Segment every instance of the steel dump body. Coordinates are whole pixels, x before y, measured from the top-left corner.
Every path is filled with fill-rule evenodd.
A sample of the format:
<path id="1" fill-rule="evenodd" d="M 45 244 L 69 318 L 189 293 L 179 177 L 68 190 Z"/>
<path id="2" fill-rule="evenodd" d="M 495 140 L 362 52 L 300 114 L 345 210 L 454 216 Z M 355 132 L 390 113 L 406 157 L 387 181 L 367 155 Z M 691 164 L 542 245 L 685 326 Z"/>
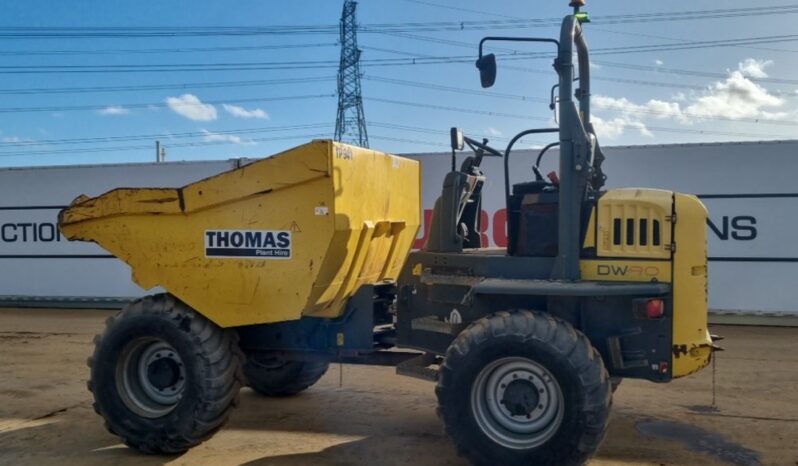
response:
<path id="1" fill-rule="evenodd" d="M 337 317 L 342 314 L 346 301 L 362 284 L 397 278 L 420 225 L 420 167 L 417 161 L 325 140 L 318 140 L 180 188 L 119 188 L 95 198 L 79 197 L 59 215 L 60 230 L 71 240 L 92 240 L 132 267 L 133 280 L 143 288 L 162 287 L 222 327 L 296 320 L 303 316 Z"/>

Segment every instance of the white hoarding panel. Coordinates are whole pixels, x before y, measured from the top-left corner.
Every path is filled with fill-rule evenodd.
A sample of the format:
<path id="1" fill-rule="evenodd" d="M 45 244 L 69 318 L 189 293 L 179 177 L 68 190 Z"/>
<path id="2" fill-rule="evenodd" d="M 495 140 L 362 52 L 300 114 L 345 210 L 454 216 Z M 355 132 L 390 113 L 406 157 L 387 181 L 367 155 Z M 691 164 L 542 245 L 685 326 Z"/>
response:
<path id="1" fill-rule="evenodd" d="M 710 307 L 717 311 L 798 315 L 798 293 L 794 284 L 798 271 L 798 242 L 790 241 L 798 224 L 798 189 L 794 186 L 798 165 L 798 141 L 782 142 L 735 143 L 605 148 L 604 169 L 608 176 L 607 188 L 644 186 L 698 194 L 709 209 Z M 128 267 L 94 244 L 65 241 L 55 229 L 57 212 L 79 194 L 96 195 L 117 187 L 134 186 L 180 186 L 234 167 L 237 161 L 202 162 L 12 169 L 0 170 L 0 296 L 116 298 L 138 296 L 145 293 L 131 282 Z M 506 246 L 503 161 L 497 158 L 485 158 L 483 169 L 488 178 L 483 193 L 483 239 L 489 246 Z M 422 162 L 424 223 L 416 245 L 422 245 L 434 201 L 440 193 L 443 177 L 450 167 L 449 153 L 410 155 Z M 510 163 L 511 183 L 533 179 L 531 168 L 537 150 L 520 150 L 512 154 Z M 544 157 L 543 173 L 556 169 L 558 152 L 554 149 Z M 466 157 L 464 151 L 458 155 L 458 164 Z"/>

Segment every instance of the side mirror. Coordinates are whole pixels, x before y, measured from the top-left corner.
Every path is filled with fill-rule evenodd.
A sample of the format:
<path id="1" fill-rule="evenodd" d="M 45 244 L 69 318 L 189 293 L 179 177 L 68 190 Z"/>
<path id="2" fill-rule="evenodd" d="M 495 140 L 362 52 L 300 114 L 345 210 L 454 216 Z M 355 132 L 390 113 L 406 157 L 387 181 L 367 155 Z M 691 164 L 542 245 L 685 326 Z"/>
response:
<path id="1" fill-rule="evenodd" d="M 489 54 L 480 57 L 476 63 L 476 67 L 479 69 L 480 73 L 481 84 L 483 88 L 490 88 L 495 82 L 497 69 L 496 62 L 496 58 L 494 54 Z"/>
<path id="2" fill-rule="evenodd" d="M 464 149 L 464 138 L 463 131 L 458 128 L 454 127 L 450 129 L 451 145 L 451 149 L 454 151 L 460 151 Z"/>

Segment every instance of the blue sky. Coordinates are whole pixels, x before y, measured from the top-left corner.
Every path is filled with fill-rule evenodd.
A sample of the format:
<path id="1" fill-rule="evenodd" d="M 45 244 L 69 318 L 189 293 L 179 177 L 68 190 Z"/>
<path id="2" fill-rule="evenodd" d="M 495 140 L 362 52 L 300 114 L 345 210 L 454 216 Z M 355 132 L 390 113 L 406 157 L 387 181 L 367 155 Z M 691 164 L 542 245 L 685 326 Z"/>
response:
<path id="1" fill-rule="evenodd" d="M 200 160 L 265 156 L 315 137 L 331 137 L 336 113 L 335 63 L 339 56 L 336 33 L 122 38 L 0 38 L 0 166 L 153 161 L 155 138 L 166 146 L 168 160 Z M 382 59 L 475 56 L 477 41 L 484 35 L 556 36 L 559 27 L 499 28 L 472 29 L 472 22 L 561 17 L 568 12 L 567 1 L 492 1 L 460 0 L 447 9 L 445 0 L 362 0 L 358 7 L 358 21 L 365 27 L 389 23 L 464 22 L 462 30 L 358 34 L 364 63 L 363 97 L 372 148 L 398 153 L 446 150 L 449 126 L 462 126 L 471 136 L 492 138 L 502 148 L 517 130 L 548 125 L 552 115 L 544 102 L 555 79 L 550 58 L 499 57 L 499 76 L 492 95 L 483 95 L 473 62 L 386 66 Z M 593 55 L 593 94 L 598 136 L 604 145 L 650 144 L 795 138 L 798 134 L 797 94 L 798 35 L 780 42 L 635 53 Z M 62 2 L 31 0 L 3 4 L 0 28 L 37 27 L 114 27 L 327 26 L 337 24 L 342 4 L 339 0 L 250 1 L 100 1 Z M 718 41 L 789 35 L 798 16 L 795 9 L 783 13 L 685 21 L 603 22 L 601 17 L 751 7 L 750 1 L 715 2 L 676 0 L 657 2 L 595 0 L 587 5 L 595 21 L 586 27 L 593 50 L 699 41 Z M 123 65 L 196 67 L 200 70 L 111 73 L 108 69 Z M 286 62 L 316 62 L 300 69 L 208 70 L 221 64 L 257 63 L 238 67 L 263 68 Z M 98 66 L 101 72 L 57 73 L 36 66 Z M 66 88 L 109 88 L 103 92 L 52 92 Z M 548 51 L 536 46 L 518 45 L 520 51 Z M 549 142 L 542 138 L 526 141 L 527 146 Z"/>

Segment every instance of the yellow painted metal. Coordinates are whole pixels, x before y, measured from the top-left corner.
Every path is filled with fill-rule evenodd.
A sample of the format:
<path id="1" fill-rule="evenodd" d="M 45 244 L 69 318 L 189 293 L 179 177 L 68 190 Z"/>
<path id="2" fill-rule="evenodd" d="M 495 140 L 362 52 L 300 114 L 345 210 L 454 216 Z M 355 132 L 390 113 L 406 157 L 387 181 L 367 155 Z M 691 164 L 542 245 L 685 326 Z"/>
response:
<path id="1" fill-rule="evenodd" d="M 583 280 L 648 282 L 652 280 L 673 283 L 673 344 L 672 375 L 676 378 L 694 373 L 709 364 L 712 351 L 711 340 L 707 327 L 708 315 L 707 292 L 707 255 L 706 230 L 707 210 L 696 196 L 660 190 L 631 188 L 607 191 L 598 201 L 598 215 L 592 211 L 583 247 L 591 247 L 597 242 L 597 258 L 580 260 L 581 275 Z M 646 245 L 641 244 L 640 219 L 647 219 Z M 631 244 L 627 244 L 627 219 L 631 219 L 635 229 Z M 660 226 L 660 240 L 658 246 L 653 243 L 654 219 Z M 620 224 L 620 245 L 615 240 L 616 218 Z M 599 228 L 595 233 L 597 240 L 591 238 L 594 234 L 593 228 Z M 593 220 L 598 217 L 597 227 Z"/>
<path id="2" fill-rule="evenodd" d="M 709 364 L 712 355 L 711 340 L 708 330 L 707 275 L 707 253 L 706 230 L 707 210 L 698 198 L 692 195 L 674 193 L 677 220 L 674 226 L 676 247 L 673 260 L 674 290 L 674 312 L 673 335 L 674 353 L 672 371 L 674 377 L 681 377 L 695 372 Z"/>
<path id="3" fill-rule="evenodd" d="M 417 161 L 325 140 L 318 140 L 178 189 L 118 189 L 92 199 L 81 196 L 60 214 L 60 228 L 68 239 L 94 241 L 131 266 L 134 281 L 146 289 L 158 284 L 222 327 L 295 320 L 304 315 L 334 317 L 342 314 L 347 299 L 360 285 L 397 277 L 415 238 L 420 222 L 420 167 Z M 207 257 L 206 233 L 210 230 L 249 233 L 290 232 L 290 257 Z"/>
<path id="4" fill-rule="evenodd" d="M 587 227 L 586 232 L 588 232 L 585 237 L 582 247 L 585 249 L 592 248 L 596 248 L 596 210 L 594 207 L 591 211 Z"/>
<path id="5" fill-rule="evenodd" d="M 642 257 L 656 259 L 670 259 L 671 229 L 670 218 L 673 206 L 673 192 L 663 190 L 635 188 L 611 189 L 598 200 L 598 215 L 597 256 L 602 257 Z M 645 245 L 641 240 L 641 219 L 646 221 Z M 654 238 L 655 228 L 659 230 L 659 241 L 655 245 Z M 633 231 L 629 234 L 633 239 L 629 245 L 627 234 L 631 225 Z M 617 227 L 621 228 L 616 232 Z"/>

